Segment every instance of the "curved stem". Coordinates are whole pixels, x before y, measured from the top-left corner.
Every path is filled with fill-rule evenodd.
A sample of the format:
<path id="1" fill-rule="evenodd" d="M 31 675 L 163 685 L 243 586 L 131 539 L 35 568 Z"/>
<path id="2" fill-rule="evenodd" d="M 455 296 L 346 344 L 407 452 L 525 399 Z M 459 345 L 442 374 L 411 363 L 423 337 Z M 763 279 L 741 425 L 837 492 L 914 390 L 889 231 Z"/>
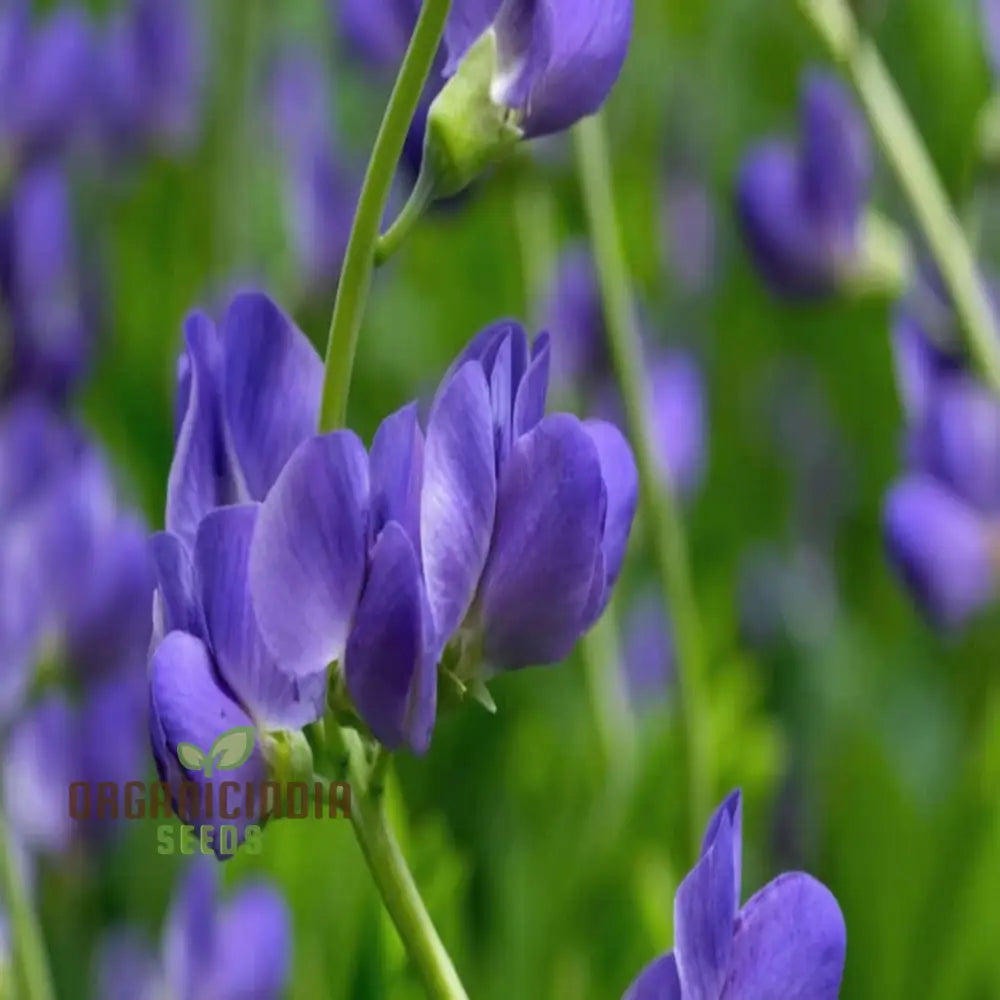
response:
<path id="1" fill-rule="evenodd" d="M 431 1000 L 468 1000 L 467 994 L 428 913 L 387 819 L 384 800 L 384 779 L 390 756 L 380 745 L 370 766 L 365 764 L 363 749 L 356 733 L 342 729 L 330 714 L 325 721 L 327 762 L 337 770 L 337 779 L 349 781 L 351 789 L 351 820 L 355 835 L 384 904 Z"/>
<path id="2" fill-rule="evenodd" d="M 17 860 L 7 833 L 5 819 L 0 815 L 0 899 L 8 913 L 11 930 L 11 942 L 15 979 L 24 991 L 25 1000 L 54 1000 L 55 996 L 42 934 L 22 879 Z"/>
<path id="3" fill-rule="evenodd" d="M 414 31 L 385 112 L 365 175 L 338 285 L 327 345 L 320 426 L 323 431 L 343 426 L 357 342 L 374 266 L 374 254 L 382 217 L 403 145 L 441 39 L 451 0 L 424 0 Z"/>
<path id="4" fill-rule="evenodd" d="M 386 232 L 377 239 L 374 254 L 374 264 L 379 266 L 387 261 L 399 248 L 421 218 L 433 199 L 435 184 L 430 170 L 421 169 L 413 188 L 402 210 Z"/>
<path id="5" fill-rule="evenodd" d="M 923 142 L 892 79 L 874 44 L 861 34 L 847 0 L 798 0 L 801 9 L 817 30 L 834 59 L 840 63 L 853 82 L 877 138 L 902 187 L 952 299 L 966 338 L 966 347 L 979 372 L 994 392 L 1000 394 L 1000 346 L 989 302 L 978 274 L 975 260 L 961 226 L 952 209 Z"/>
<path id="6" fill-rule="evenodd" d="M 712 782 L 706 691 L 707 676 L 698 615 L 691 579 L 685 534 L 677 503 L 657 456 L 648 417 L 651 410 L 642 346 L 614 200 L 609 154 L 600 115 L 582 120 L 574 129 L 576 157 L 590 230 L 612 356 L 624 400 L 631 439 L 635 447 L 646 520 L 651 534 L 666 602 L 665 613 L 674 624 L 683 711 L 682 722 L 687 746 L 691 848 L 696 855 L 703 827 L 711 810 Z"/>

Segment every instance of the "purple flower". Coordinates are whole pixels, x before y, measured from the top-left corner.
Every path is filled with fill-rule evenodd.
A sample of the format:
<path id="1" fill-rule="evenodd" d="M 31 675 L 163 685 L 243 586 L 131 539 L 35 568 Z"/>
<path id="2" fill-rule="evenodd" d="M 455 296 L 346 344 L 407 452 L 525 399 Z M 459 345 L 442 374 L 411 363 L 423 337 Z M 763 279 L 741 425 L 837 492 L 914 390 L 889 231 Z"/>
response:
<path id="1" fill-rule="evenodd" d="M 0 294 L 7 308 L 11 339 L 11 354 L 5 380 L 7 392 L 35 391 L 60 400 L 79 379 L 88 362 L 93 338 L 93 304 L 85 295 L 68 184 L 62 169 L 53 163 L 31 167 L 18 180 L 12 192 L 5 222 L 0 219 L 0 258 Z"/>
<path id="2" fill-rule="evenodd" d="M 169 913 L 160 957 L 133 931 L 117 931 L 108 937 L 101 948 L 96 971 L 100 997 L 110 1000 L 148 1000 L 166 993 L 177 1000 L 246 1000 L 276 1000 L 285 993 L 291 970 L 291 916 L 280 894 L 264 882 L 245 882 L 226 902 L 218 899 L 217 874 L 211 865 L 199 861 L 191 867 L 180 886 Z"/>
<path id="3" fill-rule="evenodd" d="M 545 327 L 551 334 L 552 374 L 557 388 L 572 391 L 586 385 L 595 377 L 607 371 L 610 363 L 602 299 L 598 288 L 593 259 L 589 249 L 582 243 L 574 243 L 561 255 L 544 308 Z"/>
<path id="4" fill-rule="evenodd" d="M 327 97 L 327 84 L 321 62 L 308 51 L 290 51 L 282 56 L 273 67 L 269 83 L 269 97 L 271 124 L 282 163 L 287 215 L 300 271 L 314 284 L 337 279 L 346 244 L 357 197 L 356 183 L 334 146 L 330 125 L 332 116 Z"/>
<path id="5" fill-rule="evenodd" d="M 624 1000 L 805 1000 L 836 1000 L 839 994 L 846 949 L 846 927 L 837 900 L 821 883 L 805 873 L 786 873 L 771 881 L 740 908 L 742 837 L 742 796 L 737 790 L 724 801 L 709 822 L 699 860 L 679 886 L 674 901 L 675 949 L 650 963 L 625 993 Z"/>
<path id="6" fill-rule="evenodd" d="M 510 668 L 561 660 L 603 609 L 619 571 L 636 503 L 637 477 L 630 450 L 617 428 L 600 421 L 581 422 L 565 413 L 544 417 L 549 361 L 548 336 L 542 335 L 531 352 L 523 329 L 512 323 L 498 323 L 479 334 L 453 365 L 434 399 L 424 436 L 412 404 L 389 417 L 376 432 L 369 457 L 355 436 L 345 431 L 315 437 L 300 445 L 263 503 L 251 554 L 251 591 L 264 639 L 280 664 L 301 677 L 340 660 L 348 693 L 371 730 L 385 744 L 425 751 L 433 727 L 438 658 L 453 639 L 446 660 L 460 672 L 478 670 L 480 653 L 492 664 Z"/>
<path id="7" fill-rule="evenodd" d="M 104 38 L 98 96 L 103 126 L 113 141 L 131 145 L 158 143 L 172 149 L 184 147 L 193 137 L 198 125 L 204 71 L 202 34 L 198 15 L 190 0 L 131 0 L 128 6 L 111 20 Z"/>
<path id="8" fill-rule="evenodd" d="M 318 418 L 323 365 L 313 346 L 269 298 L 259 293 L 241 293 L 232 300 L 218 329 L 203 313 L 193 313 L 184 324 L 185 350 L 179 370 L 177 402 L 178 421 L 175 451 L 168 478 L 166 526 L 191 551 L 200 522 L 212 509 L 232 503 L 262 500 L 297 445 L 312 434 Z"/>
<path id="9" fill-rule="evenodd" d="M 343 0 L 335 5 L 339 20 L 339 28 L 345 42 L 347 52 L 362 59 L 372 68 L 382 71 L 395 70 L 403 57 L 419 12 L 419 0 L 383 0 L 377 3 L 372 3 L 365 0 Z"/>
<path id="10" fill-rule="evenodd" d="M 75 5 L 62 5 L 41 25 L 33 27 L 29 24 L 24 2 L 13 0 L 0 15 L 0 84 L 4 98 L 0 116 L 0 138 L 10 145 L 16 162 L 23 163 L 32 158 L 56 153 L 81 136 L 91 110 L 95 67 L 92 28 L 84 12 Z"/>
<path id="11" fill-rule="evenodd" d="M 836 79 L 812 72 L 805 82 L 800 109 L 801 138 L 797 148 L 787 141 L 766 141 L 749 152 L 741 169 L 737 187 L 738 211 L 747 245 L 762 276 L 777 294 L 795 298 L 819 297 L 832 293 L 855 265 L 865 204 L 868 197 L 872 167 L 868 136 L 864 121 L 849 94 Z"/>
<path id="12" fill-rule="evenodd" d="M 342 660 L 344 681 L 355 706 L 376 737 L 391 749 L 405 744 L 420 754 L 428 748 L 435 715 L 437 682 L 435 637 L 420 565 L 419 532 L 420 486 L 425 446 L 412 403 L 385 420 L 374 437 L 370 458 L 355 435 L 347 430 L 314 437 L 300 445 L 264 502 L 251 554 L 250 578 L 253 597 L 265 639 L 279 662 L 298 675 L 324 672 L 328 664 Z"/>
<path id="13" fill-rule="evenodd" d="M 633 4 L 630 0 L 461 0 L 453 6 L 445 31 L 447 52 L 446 77 L 456 72 L 464 56 L 485 31 L 492 27 L 496 45 L 496 64 L 489 90 L 494 104 L 521 113 L 520 127 L 529 139 L 567 129 L 579 119 L 597 111 L 608 96 L 624 64 L 632 30 Z"/>
<path id="14" fill-rule="evenodd" d="M 677 173 L 668 177 L 663 214 L 663 238 L 667 266 L 681 289 L 690 294 L 699 294 L 707 291 L 715 276 L 717 264 L 717 225 L 714 208 L 706 185 L 692 175 Z"/>
<path id="15" fill-rule="evenodd" d="M 674 491 L 688 498 L 696 492 L 703 478 L 707 450 L 704 387 L 701 371 L 693 357 L 682 350 L 656 350 L 648 353 L 647 364 L 650 409 L 648 418 L 660 468 Z M 625 423 L 624 409 L 617 387 L 608 382 L 598 396 L 596 411 L 623 428 Z"/>
<path id="16" fill-rule="evenodd" d="M 925 474 L 911 474 L 898 481 L 886 498 L 883 519 L 888 556 L 921 609 L 932 623 L 942 628 L 955 628 L 994 599 L 996 581 L 995 530 L 990 520 L 940 482 Z"/>
<path id="17" fill-rule="evenodd" d="M 640 594 L 631 604 L 622 623 L 622 658 L 629 700 L 635 711 L 641 711 L 654 704 L 662 703 L 667 697 L 675 677 L 675 654 L 672 622 L 666 617 L 662 596 L 654 590 Z"/>

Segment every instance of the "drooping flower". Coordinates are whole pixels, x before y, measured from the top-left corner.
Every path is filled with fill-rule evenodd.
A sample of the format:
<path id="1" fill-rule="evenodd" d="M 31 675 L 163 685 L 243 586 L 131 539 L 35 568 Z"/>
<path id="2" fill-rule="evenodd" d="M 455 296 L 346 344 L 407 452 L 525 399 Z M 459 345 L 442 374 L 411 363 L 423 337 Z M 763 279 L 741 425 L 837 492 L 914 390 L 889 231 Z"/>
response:
<path id="1" fill-rule="evenodd" d="M 746 244 L 762 276 L 776 294 L 794 298 L 820 297 L 834 292 L 857 266 L 864 209 L 869 194 L 872 160 L 865 122 L 849 94 L 836 79 L 813 72 L 805 81 L 800 104 L 800 138 L 797 146 L 786 140 L 765 141 L 753 149 L 742 164 L 737 186 L 737 206 Z"/>
<path id="2" fill-rule="evenodd" d="M 699 860 L 679 886 L 674 901 L 675 948 L 648 965 L 625 993 L 624 1000 L 834 1000 L 839 996 L 846 949 L 846 930 L 839 904 L 827 888 L 807 874 L 796 872 L 780 875 L 740 906 L 742 875 L 742 799 L 737 790 L 724 801 L 709 822 Z"/>
<path id="3" fill-rule="evenodd" d="M 102 44 L 98 97 L 102 126 L 114 144 L 130 146 L 160 145 L 170 150 L 182 149 L 193 139 L 199 123 L 204 73 L 204 44 L 198 12 L 190 0 L 131 0 L 126 8 L 116 13 L 109 23 Z"/>
<path id="4" fill-rule="evenodd" d="M 565 130 L 581 118 L 598 110 L 609 94 L 622 69 L 631 35 L 633 10 L 632 0 L 592 0 L 582 3 L 565 0 L 502 0 L 460 0 L 450 15 L 445 32 L 448 59 L 444 74 L 457 73 L 465 56 L 488 30 L 492 32 L 495 54 L 488 94 L 497 106 L 519 114 L 522 133 L 530 138 Z"/>
<path id="5" fill-rule="evenodd" d="M 307 50 L 291 50 L 281 55 L 272 68 L 269 83 L 270 127 L 275 138 L 282 167 L 286 213 L 299 269 L 311 286 L 336 280 L 348 238 L 357 195 L 357 185 L 335 144 L 331 129 L 332 114 L 327 97 L 327 85 L 321 61 Z"/>
<path id="6" fill-rule="evenodd" d="M 180 1000 L 245 1000 L 276 1000 L 285 993 L 291 970 L 291 915 L 282 896 L 266 882 L 245 882 L 228 900 L 220 901 L 216 873 L 211 865 L 198 861 L 188 870 L 171 906 L 159 954 L 136 932 L 126 929 L 109 933 L 102 945 L 94 974 L 103 1000 L 152 1000 L 165 994 Z"/>

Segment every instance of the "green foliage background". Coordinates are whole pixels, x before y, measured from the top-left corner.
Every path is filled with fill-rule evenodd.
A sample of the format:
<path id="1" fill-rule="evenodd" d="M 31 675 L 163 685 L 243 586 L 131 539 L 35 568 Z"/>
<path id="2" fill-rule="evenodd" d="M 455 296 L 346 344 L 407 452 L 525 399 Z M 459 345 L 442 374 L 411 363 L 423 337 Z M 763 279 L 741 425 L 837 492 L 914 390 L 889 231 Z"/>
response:
<path id="1" fill-rule="evenodd" d="M 690 345 L 705 363 L 710 403 L 710 459 L 706 484 L 688 508 L 691 553 L 712 668 L 712 737 L 720 767 L 717 798 L 737 784 L 746 792 L 745 895 L 787 867 L 805 868 L 829 884 L 843 905 L 850 937 L 843 995 L 848 1000 L 986 1000 L 1000 995 L 1000 686 L 997 682 L 1000 621 L 992 614 L 957 639 L 941 640 L 921 624 L 884 563 L 879 526 L 882 495 L 900 467 L 901 421 L 887 336 L 893 303 L 879 298 L 793 309 L 764 292 L 740 245 L 731 210 L 733 181 L 743 151 L 759 135 L 793 129 L 800 72 L 825 58 L 792 0 L 637 1 L 635 43 L 606 115 L 613 144 L 616 188 L 631 267 L 654 332 L 663 342 Z M 473 998 L 618 997 L 642 964 L 672 945 L 672 891 L 684 871 L 684 777 L 672 702 L 636 717 L 637 764 L 634 788 L 624 794 L 600 747 L 582 665 L 576 656 L 561 667 L 526 671 L 496 681 L 494 718 L 472 707 L 440 720 L 428 758 L 400 761 L 392 806 L 407 857 Z M 108 309 L 99 361 L 82 403 L 84 416 L 109 447 L 153 525 L 160 525 L 171 444 L 173 373 L 183 315 L 193 304 L 217 305 L 236 275 L 256 275 L 319 345 L 323 343 L 335 289 L 302 299 L 283 226 L 273 153 L 262 134 L 252 72 L 277 39 L 320 44 L 330 59 L 342 144 L 363 165 L 386 93 L 346 62 L 318 0 L 214 0 L 203 7 L 212 24 L 211 76 L 205 138 L 192 157 L 80 181 L 89 243 L 104 264 Z M 502 314 L 531 319 L 516 205 L 536 187 L 553 201 L 557 239 L 584 232 L 569 146 L 556 145 L 543 156 L 526 155 L 482 183 L 460 208 L 434 215 L 376 280 L 362 336 L 351 403 L 351 424 L 367 439 L 381 418 L 409 398 L 428 391 L 465 338 Z M 853 499 L 835 537 L 837 619 L 820 641 L 786 644 L 755 656 L 739 642 L 736 582 L 741 560 L 754 542 L 795 543 L 790 470 L 766 431 L 762 401 L 792 361 L 814 397 L 829 407 L 847 457 Z M 345 822 L 285 823 L 271 825 L 260 857 L 241 856 L 224 867 L 228 883 L 262 870 L 284 888 L 295 917 L 294 999 L 420 997 Z M 989 205 L 991 182 L 975 159 L 974 126 L 991 88 L 977 6 L 966 0 L 870 0 L 863 11 L 954 199 L 974 211 Z M 127 920 L 157 935 L 181 859 L 157 856 L 153 828 L 131 823 L 125 839 L 97 862 L 74 858 L 45 872 L 41 899 L 61 998 L 87 997 L 92 948 L 103 926 Z M 719 219 L 717 281 L 705 297 L 686 297 L 673 279 L 662 236 L 667 176 L 680 167 L 698 173 L 710 187 Z M 875 202 L 905 225 L 910 221 L 892 178 L 880 165 Z M 643 545 L 636 545 L 617 602 L 620 611 L 648 572 Z"/>

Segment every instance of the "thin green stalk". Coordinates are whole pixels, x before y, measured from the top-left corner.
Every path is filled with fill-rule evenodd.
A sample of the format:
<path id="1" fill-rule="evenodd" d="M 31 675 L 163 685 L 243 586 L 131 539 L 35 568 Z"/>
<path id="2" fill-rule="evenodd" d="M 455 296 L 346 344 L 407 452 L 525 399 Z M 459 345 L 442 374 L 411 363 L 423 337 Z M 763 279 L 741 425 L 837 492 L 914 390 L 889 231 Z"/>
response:
<path id="1" fill-rule="evenodd" d="M 678 505 L 657 456 L 648 415 L 651 409 L 641 341 L 614 199 L 609 153 L 600 115 L 582 120 L 574 129 L 576 157 L 601 291 L 612 356 L 624 400 L 631 439 L 635 448 L 646 520 L 652 539 L 665 599 L 665 612 L 673 623 L 676 640 L 678 674 L 683 712 L 682 721 L 687 748 L 691 850 L 695 853 L 711 806 L 712 790 L 711 750 L 706 692 L 707 672 L 683 526 Z"/>
<path id="2" fill-rule="evenodd" d="M 419 221 L 434 198 L 435 182 L 432 172 L 421 170 L 408 198 L 402 210 L 386 232 L 377 239 L 374 252 L 374 262 L 377 267 L 383 264 L 397 251 Z"/>
<path id="3" fill-rule="evenodd" d="M 355 835 L 386 908 L 431 1000 L 468 1000 L 467 994 L 428 913 L 387 819 L 384 798 L 384 780 L 390 755 L 380 747 L 370 767 L 365 764 L 363 750 L 354 733 L 342 729 L 328 716 L 326 723 L 328 761 L 336 769 L 338 780 L 347 780 L 351 787 L 351 820 Z"/>
<path id="4" fill-rule="evenodd" d="M 877 138 L 905 194 L 951 296 L 965 336 L 967 349 L 979 372 L 994 392 L 1000 394 L 1000 346 L 988 299 L 978 275 L 975 259 L 919 134 L 891 76 L 872 41 L 861 34 L 847 0 L 798 0 L 800 8 L 816 29 L 832 55 L 852 80 Z"/>
<path id="5" fill-rule="evenodd" d="M 23 992 L 24 1000 L 54 1000 L 55 996 L 44 943 L 36 915 L 29 898 L 6 829 L 6 820 L 0 815 L 0 900 L 7 912 L 11 929 L 11 947 L 15 978 Z"/>
<path id="6" fill-rule="evenodd" d="M 375 142 L 362 187 L 338 285 L 327 345 L 320 425 L 323 431 L 344 426 L 350 382 L 360 329 L 372 278 L 375 249 L 382 217 L 405 139 L 442 37 L 451 0 L 424 0 L 412 37 L 392 92 Z"/>

